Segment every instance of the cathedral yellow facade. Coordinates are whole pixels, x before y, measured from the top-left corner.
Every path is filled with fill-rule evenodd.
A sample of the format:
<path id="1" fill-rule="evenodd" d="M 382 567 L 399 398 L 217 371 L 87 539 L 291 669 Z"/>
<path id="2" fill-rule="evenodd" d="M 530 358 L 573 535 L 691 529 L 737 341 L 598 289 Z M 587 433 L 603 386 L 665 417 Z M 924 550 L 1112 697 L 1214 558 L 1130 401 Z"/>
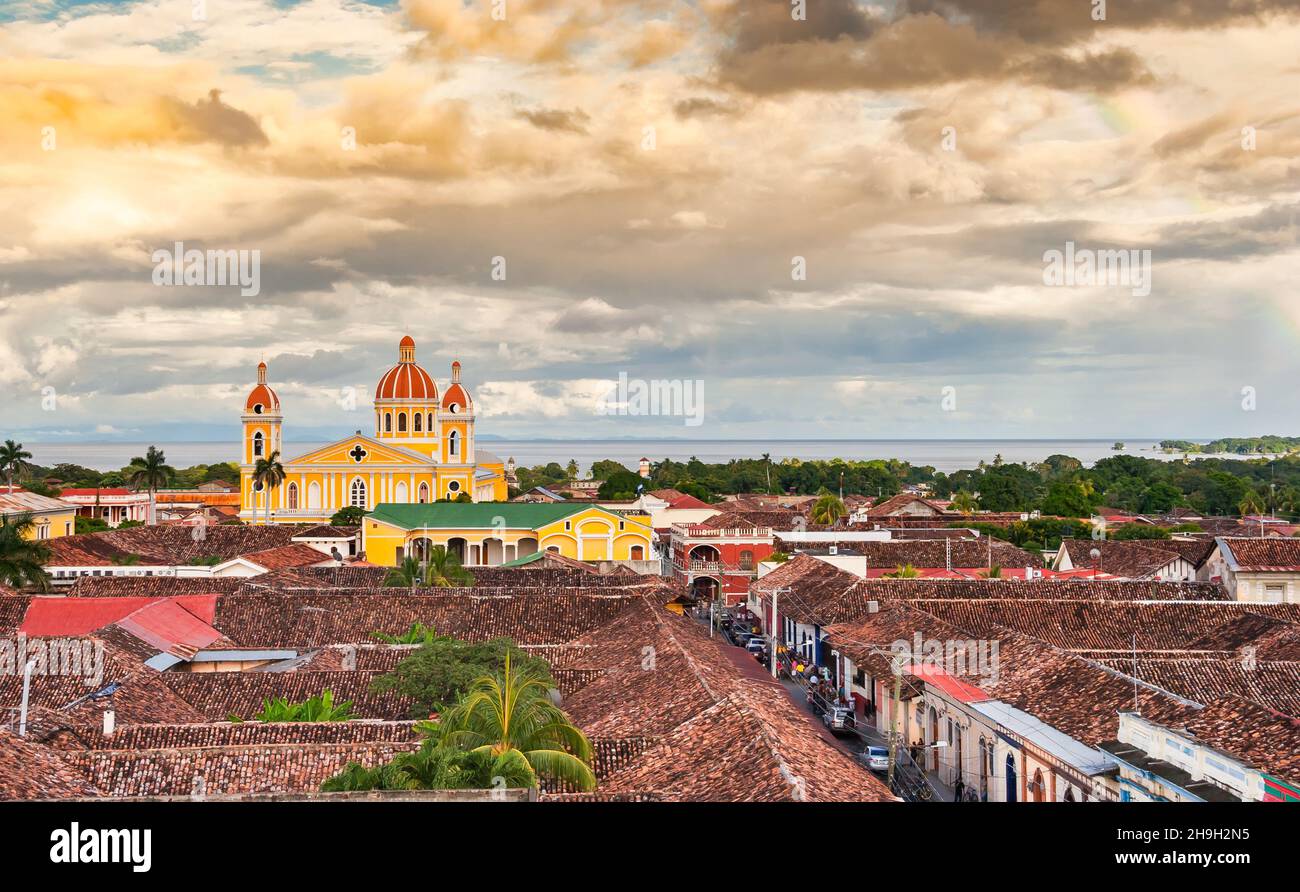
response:
<path id="1" fill-rule="evenodd" d="M 476 448 L 474 402 L 461 380 L 460 362 L 451 363 L 450 381 L 443 390 L 415 359 L 415 341 L 407 335 L 399 343 L 398 362 L 381 377 L 374 395 L 374 435 L 359 432 L 289 460 L 283 456 L 281 402 L 267 382 L 267 364 L 258 365 L 258 380 L 246 400 L 242 419 L 241 486 L 241 520 L 247 523 L 325 523 L 340 509 L 353 505 L 370 512 L 379 504 L 416 504 L 450 500 L 480 502 L 507 501 L 508 493 L 504 463 L 496 456 Z M 265 487 L 256 480 L 257 463 L 277 452 L 285 477 L 278 487 Z"/>

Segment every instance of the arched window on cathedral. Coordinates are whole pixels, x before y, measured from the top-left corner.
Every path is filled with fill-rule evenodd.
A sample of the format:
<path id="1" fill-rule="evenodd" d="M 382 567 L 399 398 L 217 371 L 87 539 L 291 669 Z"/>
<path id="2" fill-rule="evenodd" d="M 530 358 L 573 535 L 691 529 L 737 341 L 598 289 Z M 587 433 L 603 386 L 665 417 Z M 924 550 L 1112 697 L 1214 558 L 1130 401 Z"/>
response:
<path id="1" fill-rule="evenodd" d="M 429 502 L 429 487 L 427 483 L 422 482 L 419 486 L 418 491 L 418 502 L 422 504 Z"/>
<path id="2" fill-rule="evenodd" d="M 459 453 L 459 435 L 457 431 L 452 431 L 448 437 L 448 456 L 457 456 Z"/>
<path id="3" fill-rule="evenodd" d="M 399 412 L 397 418 L 398 432 L 405 433 L 407 429 L 407 416 L 405 412 Z"/>
<path id="4" fill-rule="evenodd" d="M 413 431 L 417 433 L 422 432 L 423 413 L 417 412 L 413 414 Z"/>
<path id="5" fill-rule="evenodd" d="M 296 483 L 290 483 L 286 489 L 286 503 L 288 510 L 297 510 L 298 506 L 298 487 Z"/>
<path id="6" fill-rule="evenodd" d="M 264 455 L 264 439 L 263 435 L 260 431 L 255 433 L 253 439 L 253 456 L 260 456 Z"/>
<path id="7" fill-rule="evenodd" d="M 356 507 L 367 508 L 366 487 L 365 482 L 360 478 L 355 478 L 351 485 L 350 494 L 350 505 Z"/>
<path id="8" fill-rule="evenodd" d="M 434 416 L 432 412 L 429 412 L 427 419 L 427 430 L 432 433 L 434 429 Z"/>

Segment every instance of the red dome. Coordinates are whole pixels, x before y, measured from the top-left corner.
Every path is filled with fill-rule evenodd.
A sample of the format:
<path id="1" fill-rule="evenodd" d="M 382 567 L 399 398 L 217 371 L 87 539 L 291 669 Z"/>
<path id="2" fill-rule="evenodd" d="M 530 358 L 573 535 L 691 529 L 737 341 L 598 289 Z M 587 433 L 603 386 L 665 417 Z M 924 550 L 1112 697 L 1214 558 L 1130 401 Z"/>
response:
<path id="1" fill-rule="evenodd" d="M 472 410 L 472 402 L 467 392 L 461 384 L 461 365 L 458 360 L 451 363 L 451 383 L 443 397 L 442 408 L 447 411 L 451 411 L 452 404 L 458 406 L 457 412 L 467 412 Z"/>
<path id="2" fill-rule="evenodd" d="M 472 408 L 472 403 L 468 394 L 460 383 L 452 383 L 448 388 L 444 395 L 442 405 L 445 410 L 451 411 L 450 407 L 454 404 L 459 406 L 459 411 L 463 412 L 468 411 Z"/>
<path id="3" fill-rule="evenodd" d="M 435 401 L 439 398 L 436 384 L 426 371 L 414 361 L 414 353 L 415 341 L 407 335 L 399 344 L 399 363 L 388 371 L 381 379 L 376 388 L 375 400 L 422 400 Z"/>
<path id="4" fill-rule="evenodd" d="M 258 383 L 251 391 L 245 403 L 245 414 L 277 414 L 280 410 L 280 404 L 277 393 L 267 385 L 267 367 L 265 362 L 260 362 L 258 366 Z"/>

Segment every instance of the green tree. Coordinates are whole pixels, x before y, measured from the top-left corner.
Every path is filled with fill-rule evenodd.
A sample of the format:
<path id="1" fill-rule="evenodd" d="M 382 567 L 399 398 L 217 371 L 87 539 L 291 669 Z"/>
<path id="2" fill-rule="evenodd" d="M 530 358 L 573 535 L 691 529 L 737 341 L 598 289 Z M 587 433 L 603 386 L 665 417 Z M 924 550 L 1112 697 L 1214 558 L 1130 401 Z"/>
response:
<path id="1" fill-rule="evenodd" d="M 107 522 L 101 518 L 89 517 L 78 515 L 74 518 L 74 533 L 81 534 L 106 531 L 110 528 Z"/>
<path id="2" fill-rule="evenodd" d="M 255 717 L 259 721 L 272 723 L 289 722 L 334 722 L 347 721 L 354 718 L 352 701 L 345 701 L 335 704 L 332 690 L 326 689 L 319 695 L 302 702 L 292 703 L 281 697 L 264 699 L 262 711 Z M 228 717 L 228 721 L 238 723 L 244 720 L 238 716 L 233 714 Z"/>
<path id="3" fill-rule="evenodd" d="M 376 631 L 370 633 L 372 638 L 383 643 L 398 645 L 423 644 L 431 644 L 437 637 L 435 629 L 431 626 L 427 626 L 422 623 L 416 622 L 405 632 L 399 635 L 390 635 L 382 632 Z"/>
<path id="4" fill-rule="evenodd" d="M 399 754 L 383 765 L 367 768 L 358 763 L 350 763 L 340 772 L 322 783 L 322 792 L 336 792 L 382 790 L 495 789 L 501 787 L 517 789 L 530 786 L 535 775 L 526 761 L 514 751 L 498 757 L 478 752 L 469 752 L 440 745 L 440 734 L 436 726 L 424 725 L 420 728 L 426 735 L 417 751 Z"/>
<path id="5" fill-rule="evenodd" d="M 638 487 L 644 484 L 644 480 L 637 474 L 625 470 L 610 475 L 598 489 L 598 497 L 603 500 L 618 500 L 634 498 Z"/>
<path id="6" fill-rule="evenodd" d="M 339 510 L 332 515 L 330 521 L 330 525 L 343 527 L 356 526 L 360 525 L 366 513 L 364 508 L 357 506 L 347 506 Z"/>
<path id="7" fill-rule="evenodd" d="M 129 467 L 131 484 L 137 488 L 143 487 L 148 490 L 150 498 L 148 517 L 148 525 L 156 525 L 156 491 L 165 486 L 175 476 L 175 470 L 167 465 L 164 453 L 151 444 L 144 457 L 134 457 Z"/>
<path id="8" fill-rule="evenodd" d="M 443 745 L 517 763 L 519 754 L 535 776 L 530 786 L 536 786 L 536 776 L 544 776 L 584 791 L 594 790 L 597 781 L 591 769 L 592 749 L 587 738 L 551 700 L 552 681 L 547 673 L 528 666 L 513 665 L 508 652 L 501 674 L 479 678 L 458 705 L 444 715 L 441 722 Z"/>
<path id="9" fill-rule="evenodd" d="M 893 578 L 897 579 L 910 578 L 916 578 L 920 576 L 920 571 L 911 564 L 897 566 L 894 571 L 883 574 L 884 578 Z"/>
<path id="10" fill-rule="evenodd" d="M 810 519 L 813 523 L 825 525 L 835 525 L 847 512 L 845 506 L 839 498 L 830 494 L 826 494 L 817 499 L 810 512 Z"/>
<path id="11" fill-rule="evenodd" d="M 419 586 L 443 588 L 473 585 L 474 581 L 472 573 L 463 567 L 458 556 L 440 545 L 431 547 L 427 559 L 423 560 L 408 554 L 398 566 L 391 568 L 385 579 L 385 586 L 408 587 L 413 591 Z"/>
<path id="12" fill-rule="evenodd" d="M 275 490 L 282 484 L 287 476 L 280 460 L 280 453 L 277 449 L 264 458 L 259 458 L 255 464 L 252 476 L 255 485 L 265 493 L 265 515 L 266 523 L 270 524 L 271 506 Z"/>
<path id="13" fill-rule="evenodd" d="M 1056 516 L 1080 518 L 1090 516 L 1097 502 L 1092 484 L 1089 480 L 1078 479 L 1076 480 L 1058 480 L 1052 483 L 1042 504 L 1042 513 Z"/>
<path id="14" fill-rule="evenodd" d="M 1245 492 L 1237 506 L 1239 512 L 1242 516 L 1263 514 L 1265 510 L 1264 499 L 1255 491 L 1251 489 Z"/>
<path id="15" fill-rule="evenodd" d="M 571 459 L 566 466 L 565 472 L 568 480 L 573 481 L 578 479 L 580 472 L 580 468 L 575 459 Z"/>
<path id="16" fill-rule="evenodd" d="M 27 459 L 32 459 L 32 454 L 24 449 L 22 444 L 8 438 L 0 448 L 0 469 L 5 475 L 7 491 L 13 492 L 13 475 L 23 473 L 31 467 Z"/>
<path id="17" fill-rule="evenodd" d="M 50 577 L 43 568 L 50 558 L 48 546 L 34 538 L 32 514 L 24 514 L 0 516 L 0 583 L 16 588 L 31 587 L 43 592 L 50 589 Z"/>
<path id="18" fill-rule="evenodd" d="M 969 515 L 976 511 L 978 506 L 975 497 L 968 491 L 963 489 L 958 491 L 952 495 L 951 503 L 951 507 L 955 510 L 965 515 Z"/>
<path id="19" fill-rule="evenodd" d="M 478 642 L 468 642 L 445 636 L 436 636 L 397 664 L 393 672 L 377 677 L 372 684 L 373 690 L 380 693 L 394 691 L 412 700 L 411 714 L 415 717 L 424 717 L 445 711 L 468 691 L 475 680 L 484 676 L 497 674 L 503 669 L 507 655 L 512 655 L 516 666 L 550 680 L 549 667 L 544 660 L 524 654 L 510 639 L 502 638 Z"/>

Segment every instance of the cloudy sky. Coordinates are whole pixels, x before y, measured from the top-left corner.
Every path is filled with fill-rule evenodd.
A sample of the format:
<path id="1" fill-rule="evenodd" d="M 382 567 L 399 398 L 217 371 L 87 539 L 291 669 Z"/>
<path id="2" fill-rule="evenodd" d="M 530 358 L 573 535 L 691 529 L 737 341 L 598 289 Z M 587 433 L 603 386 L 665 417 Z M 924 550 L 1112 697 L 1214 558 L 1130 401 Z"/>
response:
<path id="1" fill-rule="evenodd" d="M 263 357 L 284 405 L 287 439 L 308 439 L 368 426 L 367 400 L 406 332 L 419 342 L 418 357 L 440 381 L 457 357 L 478 404 L 481 433 L 515 437 L 1159 437 L 1300 433 L 1300 246 L 1300 17 L 1295 0 L 1111 0 L 1102 21 L 1092 0 L 808 0 L 802 20 L 790 0 L 138 0 L 13 0 L 0 11 L 0 431 L 38 442 L 234 437 L 243 398 Z M 244 298 L 237 287 L 154 285 L 152 254 L 180 240 L 188 248 L 260 251 L 260 294 Z M 704 382 L 704 424 L 688 428 L 679 417 L 608 418 L 595 410 L 617 376 Z M 1044 285 L 1044 251 L 1078 248 L 1151 250 L 1152 287 Z"/>

